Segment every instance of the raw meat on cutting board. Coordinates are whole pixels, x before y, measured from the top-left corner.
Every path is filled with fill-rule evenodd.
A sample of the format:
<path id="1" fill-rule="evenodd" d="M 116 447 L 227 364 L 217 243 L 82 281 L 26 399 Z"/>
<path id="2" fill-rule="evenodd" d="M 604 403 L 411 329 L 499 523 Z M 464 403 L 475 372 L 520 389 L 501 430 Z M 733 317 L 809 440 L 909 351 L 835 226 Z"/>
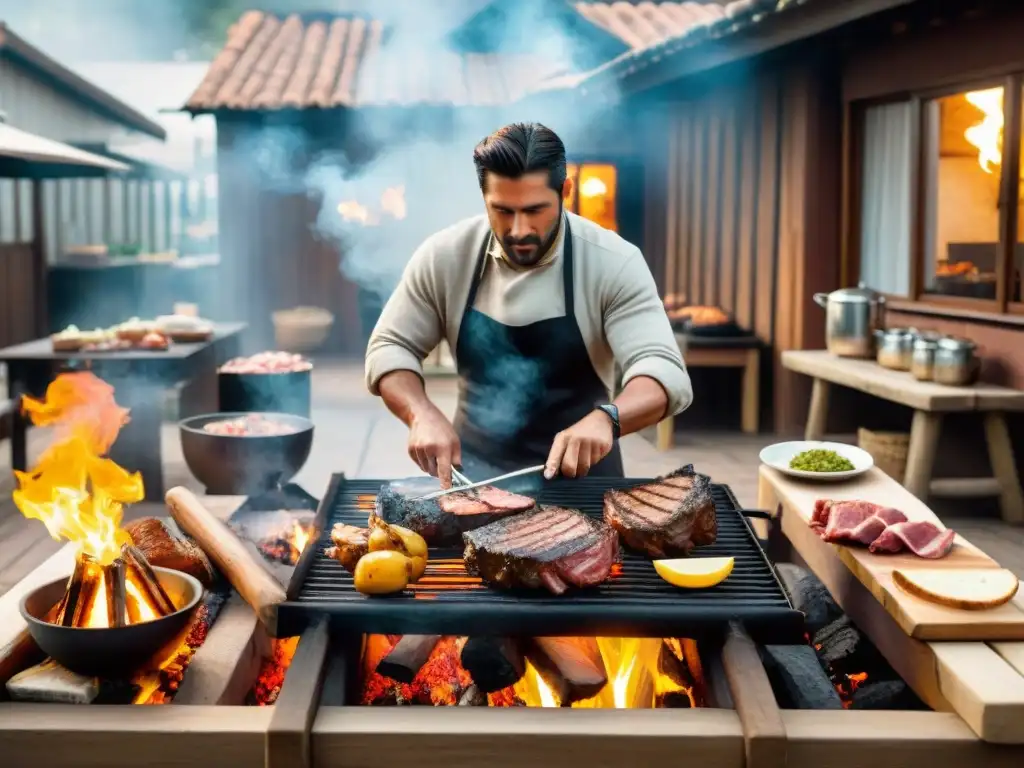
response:
<path id="1" fill-rule="evenodd" d="M 833 543 L 858 544 L 868 547 L 871 552 L 889 554 L 907 551 L 926 559 L 938 559 L 950 554 L 955 538 L 955 531 L 943 529 L 929 521 L 909 521 L 904 513 L 893 508 L 861 500 L 830 500 L 820 499 L 815 502 L 815 507 L 809 524 L 825 540 Z"/>

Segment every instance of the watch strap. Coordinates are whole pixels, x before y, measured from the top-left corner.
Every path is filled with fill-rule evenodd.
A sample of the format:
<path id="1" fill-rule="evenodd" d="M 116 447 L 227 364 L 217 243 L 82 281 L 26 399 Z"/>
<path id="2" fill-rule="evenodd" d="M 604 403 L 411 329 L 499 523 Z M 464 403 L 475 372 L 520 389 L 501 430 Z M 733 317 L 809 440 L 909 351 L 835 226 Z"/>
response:
<path id="1" fill-rule="evenodd" d="M 621 424 L 620 424 L 618 408 L 613 404 L 604 404 L 597 406 L 597 409 L 605 413 L 609 418 L 612 424 L 613 432 L 613 439 L 619 439 L 621 432 Z"/>

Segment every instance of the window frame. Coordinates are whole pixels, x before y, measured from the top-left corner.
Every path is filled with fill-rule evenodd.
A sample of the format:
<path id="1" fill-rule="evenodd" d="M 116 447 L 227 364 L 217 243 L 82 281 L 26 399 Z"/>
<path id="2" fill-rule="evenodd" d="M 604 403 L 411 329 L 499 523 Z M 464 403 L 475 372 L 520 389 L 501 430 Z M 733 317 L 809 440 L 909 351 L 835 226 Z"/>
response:
<path id="1" fill-rule="evenodd" d="M 886 295 L 893 309 L 959 316 L 1006 319 L 1015 314 L 1014 324 L 1024 320 L 1024 302 L 1011 302 L 1011 283 L 1014 272 L 1014 250 L 1019 236 L 1024 233 L 1024 223 L 1017 220 L 1022 194 L 1020 179 L 1024 70 L 1019 69 L 929 89 L 924 89 L 849 102 L 844 112 L 844 212 L 844 252 L 842 272 L 846 284 L 857 284 L 860 275 L 861 247 L 863 162 L 865 114 L 870 107 L 906 102 L 912 109 L 910 210 L 911 228 L 909 263 L 910 296 Z M 996 295 L 994 299 L 948 296 L 926 292 L 924 279 L 927 214 L 927 146 L 923 139 L 928 129 L 926 103 L 939 98 L 993 87 L 1002 87 L 1004 120 L 1002 161 L 1000 166 L 999 215 L 996 266 Z"/>

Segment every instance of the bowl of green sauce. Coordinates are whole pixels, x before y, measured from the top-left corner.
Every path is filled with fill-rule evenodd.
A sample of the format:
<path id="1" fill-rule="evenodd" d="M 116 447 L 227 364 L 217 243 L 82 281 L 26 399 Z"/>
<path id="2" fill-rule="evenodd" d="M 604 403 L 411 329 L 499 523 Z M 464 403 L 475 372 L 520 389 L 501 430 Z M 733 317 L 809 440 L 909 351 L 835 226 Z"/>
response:
<path id="1" fill-rule="evenodd" d="M 768 446 L 761 451 L 760 458 L 763 463 L 790 476 L 813 480 L 831 481 L 847 479 L 863 474 L 872 468 L 874 464 L 872 456 L 861 448 L 841 443 L 818 441 L 789 441 Z"/>

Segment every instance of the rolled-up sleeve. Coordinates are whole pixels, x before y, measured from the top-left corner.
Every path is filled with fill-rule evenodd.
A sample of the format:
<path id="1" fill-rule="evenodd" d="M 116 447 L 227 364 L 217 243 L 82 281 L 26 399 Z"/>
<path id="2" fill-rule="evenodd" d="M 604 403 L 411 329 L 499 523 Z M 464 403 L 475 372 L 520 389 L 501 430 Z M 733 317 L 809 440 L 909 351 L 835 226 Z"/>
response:
<path id="1" fill-rule="evenodd" d="M 666 416 L 676 415 L 689 407 L 693 398 L 691 382 L 671 326 L 650 271 L 640 252 L 636 251 L 634 256 L 627 260 L 612 284 L 611 295 L 604 313 L 605 334 L 616 361 L 622 372 L 622 387 L 637 376 L 646 376 L 658 381 L 668 396 L 668 408 Z"/>
<path id="2" fill-rule="evenodd" d="M 429 241 L 417 250 L 407 265 L 398 286 L 385 305 L 369 340 L 365 358 L 365 373 L 366 385 L 372 394 L 379 395 L 379 382 L 386 374 L 399 370 L 409 370 L 423 377 L 422 362 L 436 347 L 442 339 L 442 322 L 437 293 L 437 282 L 433 267 L 432 249 Z"/>

